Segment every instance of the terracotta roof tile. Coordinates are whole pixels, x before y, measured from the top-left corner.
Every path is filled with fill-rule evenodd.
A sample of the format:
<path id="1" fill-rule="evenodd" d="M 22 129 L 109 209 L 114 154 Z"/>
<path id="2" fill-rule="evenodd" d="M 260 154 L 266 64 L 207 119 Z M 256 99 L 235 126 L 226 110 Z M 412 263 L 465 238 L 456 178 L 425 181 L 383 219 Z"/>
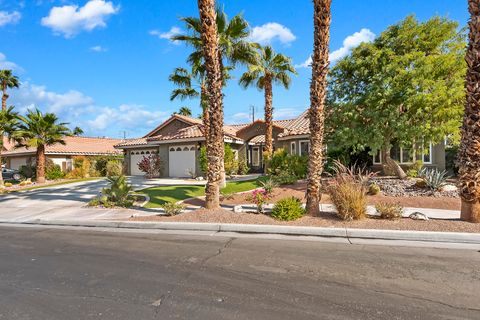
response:
<path id="1" fill-rule="evenodd" d="M 145 138 L 138 138 L 134 139 L 127 139 L 115 145 L 116 149 L 117 148 L 124 146 L 131 146 L 142 145 L 146 145 L 147 143 L 147 139 Z"/>
<path id="2" fill-rule="evenodd" d="M 79 155 L 93 155 L 116 154 L 120 154 L 122 150 L 115 149 L 114 146 L 122 141 L 121 139 L 99 138 L 75 136 L 73 137 L 64 137 L 65 145 L 57 144 L 46 147 L 46 154 L 56 154 Z M 34 153 L 37 151 L 32 148 L 21 147 L 19 148 L 14 148 L 1 154 L 4 156 L 26 153 Z"/>
<path id="3" fill-rule="evenodd" d="M 286 127 L 284 132 L 280 134 L 279 133 L 279 137 L 283 137 L 299 135 L 303 135 L 310 134 L 309 123 L 308 110 L 304 112 L 298 117 L 290 122 Z"/>

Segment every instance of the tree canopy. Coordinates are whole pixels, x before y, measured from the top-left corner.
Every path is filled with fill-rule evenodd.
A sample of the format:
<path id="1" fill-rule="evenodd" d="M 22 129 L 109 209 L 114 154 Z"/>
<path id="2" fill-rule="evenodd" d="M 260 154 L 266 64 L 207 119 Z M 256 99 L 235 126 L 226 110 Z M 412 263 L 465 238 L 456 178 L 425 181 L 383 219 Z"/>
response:
<path id="1" fill-rule="evenodd" d="M 327 117 L 329 138 L 336 147 L 352 147 L 358 151 L 370 148 L 372 154 L 383 149 L 390 149 L 393 143 L 397 143 L 401 146 L 411 145 L 420 141 L 441 142 L 447 135 L 457 142 L 458 140 L 465 96 L 464 91 L 464 76 L 467 68 L 464 61 L 465 35 L 456 22 L 440 17 L 435 17 L 425 22 L 419 22 L 414 16 L 408 16 L 402 21 L 389 27 L 371 43 L 363 43 L 352 50 L 351 54 L 339 61 L 331 70 L 329 78 L 329 99 Z"/>

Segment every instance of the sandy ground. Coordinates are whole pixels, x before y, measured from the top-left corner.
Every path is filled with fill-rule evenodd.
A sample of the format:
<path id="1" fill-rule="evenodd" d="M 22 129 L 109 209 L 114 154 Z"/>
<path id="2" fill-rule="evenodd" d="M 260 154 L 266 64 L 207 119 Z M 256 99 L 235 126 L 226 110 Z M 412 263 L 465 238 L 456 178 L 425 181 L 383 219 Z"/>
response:
<path id="1" fill-rule="evenodd" d="M 176 216 L 169 217 L 161 216 L 136 217 L 131 219 L 137 221 L 189 222 L 220 223 L 247 224 L 287 225 L 296 226 L 329 227 L 339 228 L 344 227 L 368 229 L 414 230 L 423 231 L 442 231 L 459 232 L 480 233 L 480 224 L 476 224 L 455 220 L 440 220 L 418 221 L 407 218 L 393 221 L 369 218 L 356 221 L 343 221 L 332 215 L 323 213 L 318 216 L 305 216 L 295 221 L 286 222 L 276 220 L 267 215 L 247 213 L 236 213 L 222 209 L 211 211 L 202 209 L 191 212 L 184 213 Z"/>
<path id="2" fill-rule="evenodd" d="M 452 210 L 460 210 L 460 198 L 444 197 L 427 197 L 423 196 L 415 197 L 398 197 L 386 196 L 379 194 L 381 195 L 367 196 L 368 205 L 374 205 L 380 202 L 394 203 L 398 203 L 404 207 L 434 208 Z M 304 199 L 306 188 L 306 183 L 298 183 L 294 185 L 283 186 L 275 189 L 272 198 L 267 202 L 273 203 L 282 198 L 293 196 L 302 199 Z M 238 194 L 222 200 L 222 204 L 243 204 L 250 203 L 245 199 L 247 194 Z M 187 204 L 203 206 L 204 201 L 199 199 L 193 199 L 184 202 Z M 321 203 L 331 203 L 328 193 L 322 195 Z"/>

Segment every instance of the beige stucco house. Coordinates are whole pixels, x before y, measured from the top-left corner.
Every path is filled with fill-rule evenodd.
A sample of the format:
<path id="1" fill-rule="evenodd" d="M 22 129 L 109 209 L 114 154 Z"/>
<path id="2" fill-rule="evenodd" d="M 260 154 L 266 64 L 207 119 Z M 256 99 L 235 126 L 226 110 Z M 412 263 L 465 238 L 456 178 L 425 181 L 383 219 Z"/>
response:
<path id="1" fill-rule="evenodd" d="M 115 148 L 124 150 L 127 174 L 134 175 L 144 175 L 138 168 L 138 163 L 147 155 L 154 153 L 160 156 L 164 164 L 163 177 L 185 177 L 202 175 L 198 159 L 201 146 L 205 143 L 203 122 L 199 119 L 176 114 L 142 137 L 135 139 L 129 139 L 117 144 Z M 263 161 L 262 156 L 265 137 L 265 123 L 262 119 L 250 123 L 226 125 L 224 127 L 224 143 L 229 143 L 239 159 L 243 159 L 253 171 L 261 172 L 263 168 Z M 307 110 L 296 118 L 288 120 L 278 120 L 273 122 L 273 137 L 275 149 L 283 148 L 289 153 L 308 157 L 309 149 L 309 122 Z M 443 144 L 430 146 L 429 152 L 421 155 L 425 164 L 431 166 L 435 166 L 441 169 L 445 169 L 445 150 Z M 406 158 L 406 150 L 399 149 L 397 153 L 393 152 L 392 156 L 399 156 L 397 160 L 403 165 L 408 166 L 413 162 Z M 373 157 L 374 167 L 379 167 L 382 163 L 380 157 Z"/>
<path id="2" fill-rule="evenodd" d="M 64 137 L 65 145 L 60 144 L 56 144 L 46 147 L 46 155 L 47 159 L 51 159 L 54 163 L 59 165 L 62 171 L 66 172 L 71 170 L 73 166 L 72 158 L 75 156 L 90 156 L 113 155 L 122 155 L 122 151 L 113 147 L 124 140 L 119 139 L 103 138 L 90 137 L 73 136 L 73 137 Z M 2 152 L 2 158 L 6 159 L 6 168 L 17 169 L 24 165 L 34 164 L 36 156 L 36 149 L 23 147 L 15 148 L 13 144 L 8 144 L 8 149 Z"/>

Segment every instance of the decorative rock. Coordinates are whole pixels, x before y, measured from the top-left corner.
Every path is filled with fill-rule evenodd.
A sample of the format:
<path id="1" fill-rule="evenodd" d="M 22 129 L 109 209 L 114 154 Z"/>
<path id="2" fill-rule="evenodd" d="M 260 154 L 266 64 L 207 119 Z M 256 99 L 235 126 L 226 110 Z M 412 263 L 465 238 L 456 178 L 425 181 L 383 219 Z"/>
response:
<path id="1" fill-rule="evenodd" d="M 458 189 L 458 187 L 454 185 L 448 184 L 446 185 L 441 188 L 441 192 L 450 192 L 457 191 Z"/>
<path id="2" fill-rule="evenodd" d="M 203 181 L 204 179 L 204 177 L 200 176 L 195 179 L 195 180 L 199 181 Z"/>
<path id="3" fill-rule="evenodd" d="M 414 220 L 422 220 L 427 221 L 430 219 L 424 214 L 419 212 L 415 212 L 411 214 L 410 213 L 409 218 L 410 218 Z"/>
<path id="4" fill-rule="evenodd" d="M 233 212 L 238 213 L 242 213 L 243 211 L 243 209 L 241 205 L 236 205 L 235 207 L 234 205 Z"/>

